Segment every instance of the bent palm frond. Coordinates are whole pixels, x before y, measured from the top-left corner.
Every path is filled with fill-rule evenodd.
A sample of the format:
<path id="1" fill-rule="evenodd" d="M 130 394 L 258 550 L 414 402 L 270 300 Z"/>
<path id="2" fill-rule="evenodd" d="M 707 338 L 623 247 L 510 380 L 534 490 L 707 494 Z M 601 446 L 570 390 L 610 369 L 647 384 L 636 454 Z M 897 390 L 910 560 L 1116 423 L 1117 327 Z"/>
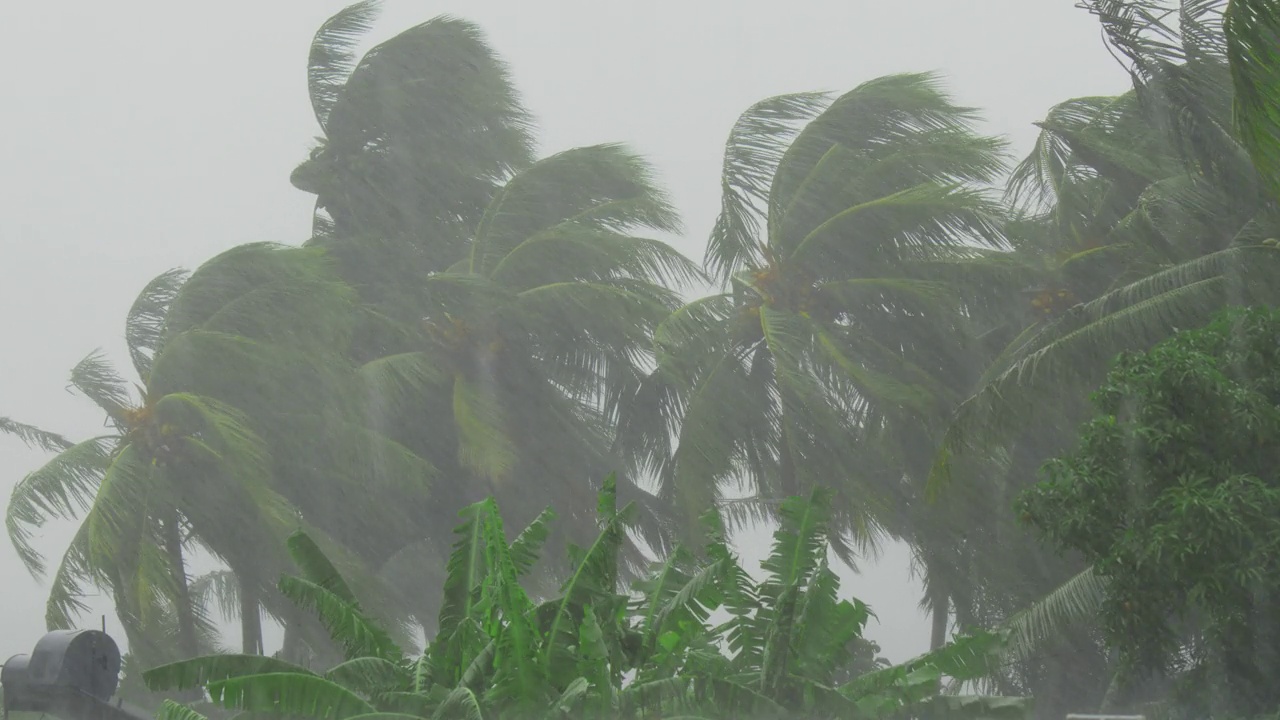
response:
<path id="1" fill-rule="evenodd" d="M 1071 628 L 1086 623 L 1095 621 L 1100 612 L 1107 585 L 1106 580 L 1097 574 L 1092 566 L 1069 579 L 1043 598 L 1006 620 L 1003 625 L 1008 631 L 1007 652 L 1023 659 L 1031 658 L 1042 644 L 1059 637 Z"/>
<path id="2" fill-rule="evenodd" d="M 110 466 L 118 438 L 101 436 L 68 447 L 64 451 L 15 485 L 11 494 L 6 514 L 6 526 L 11 543 L 26 567 L 36 578 L 44 574 L 43 556 L 30 545 L 33 530 L 42 526 L 51 518 L 72 519 L 89 510 L 93 503 L 104 475 Z"/>
<path id="3" fill-rule="evenodd" d="M 59 452 L 71 447 L 73 443 L 60 434 L 44 430 L 36 426 L 19 422 L 7 417 L 0 416 L 0 433 L 12 435 L 20 440 L 29 447 L 50 452 Z"/>
<path id="4" fill-rule="evenodd" d="M 348 6 L 325 21 L 315 34 L 310 47 L 307 72 L 308 88 L 312 106 L 318 123 L 322 129 L 327 129 L 328 118 L 356 63 L 354 47 L 371 28 L 380 10 L 381 0 L 364 0 Z"/>
<path id="5" fill-rule="evenodd" d="M 127 313 L 125 331 L 125 339 L 135 371 L 145 384 L 149 376 L 151 365 L 156 355 L 161 351 L 166 318 L 170 307 L 190 273 L 181 269 L 171 269 L 152 279 L 139 294 Z"/>
<path id="6" fill-rule="evenodd" d="M 979 390 L 960 406 L 947 432 L 929 480 L 934 490 L 947 480 L 949 459 L 966 449 L 988 447 L 1036 411 L 1036 404 L 1044 402 L 1045 393 L 1056 391 L 1071 393 L 1100 379 L 1108 360 L 1120 352 L 1145 348 L 1182 327 L 1195 327 L 1224 305 L 1275 300 L 1275 286 L 1266 279 L 1280 264 L 1280 251 L 1263 245 L 1231 248 L 1158 272 L 1076 307 L 1059 320 L 1019 339 L 1020 346 L 1008 348 L 1001 361 L 989 370 Z"/>
<path id="7" fill-rule="evenodd" d="M 1227 7 L 1225 22 L 1227 49 L 1234 89 L 1234 126 L 1242 142 L 1249 151 L 1255 166 L 1271 189 L 1273 197 L 1280 194 L 1280 98 L 1280 26 L 1280 12 L 1274 4 L 1257 0 L 1232 0 Z"/>

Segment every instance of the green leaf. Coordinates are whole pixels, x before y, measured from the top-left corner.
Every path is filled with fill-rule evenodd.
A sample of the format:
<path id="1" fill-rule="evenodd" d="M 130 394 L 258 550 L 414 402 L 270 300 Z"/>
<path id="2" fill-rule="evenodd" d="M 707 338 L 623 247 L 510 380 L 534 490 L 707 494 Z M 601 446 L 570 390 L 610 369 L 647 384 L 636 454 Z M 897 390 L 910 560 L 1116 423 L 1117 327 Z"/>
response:
<path id="1" fill-rule="evenodd" d="M 296 531 L 287 539 L 287 546 L 291 557 L 300 570 L 304 579 L 328 591 L 344 602 L 355 605 L 359 602 L 354 593 L 337 569 L 311 537 L 302 531 Z"/>
<path id="2" fill-rule="evenodd" d="M 97 437 L 65 448 L 53 459 L 21 480 L 13 487 L 6 514 L 6 527 L 11 543 L 28 570 L 38 578 L 45 572 L 44 558 L 31 545 L 33 529 L 42 527 L 49 518 L 71 519 L 87 511 L 92 506 L 104 475 L 112 463 L 111 454 L 118 440 L 112 437 Z"/>
<path id="3" fill-rule="evenodd" d="M 288 598 L 302 607 L 315 612 L 334 640 L 343 646 L 349 659 L 368 656 L 397 661 L 403 657 L 403 653 L 395 644 L 385 630 L 362 612 L 358 605 L 344 600 L 340 596 L 316 583 L 296 577 L 284 576 L 279 583 L 279 589 Z"/>
<path id="4" fill-rule="evenodd" d="M 52 452 L 58 452 L 69 448 L 73 443 L 57 433 L 45 431 L 35 426 L 18 422 L 6 417 L 0 416 L 0 433 L 12 435 L 16 437 L 29 447 Z"/>
<path id="5" fill-rule="evenodd" d="M 171 700 L 166 699 L 162 703 L 155 715 L 155 720 L 208 720 L 206 716 L 199 713 L 186 706 L 182 705 Z"/>
<path id="6" fill-rule="evenodd" d="M 557 516 L 551 508 L 546 508 L 511 542 L 509 549 L 511 559 L 519 576 L 525 576 L 536 562 L 550 531 L 550 524 Z"/>
<path id="7" fill-rule="evenodd" d="M 507 412 L 491 381 L 472 378 L 462 374 L 456 374 L 453 383 L 453 412 L 458 434 L 458 452 L 460 464 L 484 478 L 500 481 L 506 480 L 516 465 L 519 455 L 507 423 Z"/>
<path id="8" fill-rule="evenodd" d="M 799 132 L 801 125 L 819 114 L 830 103 L 826 93 L 794 93 L 767 98 L 751 106 L 736 121 L 726 142 L 721 179 L 722 193 L 721 208 L 706 249 L 704 264 L 715 279 L 723 285 L 741 269 L 760 265 L 763 259 L 764 238 L 760 236 L 762 222 L 775 176 L 791 142 Z"/>
<path id="9" fill-rule="evenodd" d="M 122 431 L 127 425 L 124 415 L 125 410 L 131 406 L 131 399 L 125 381 L 112 366 L 100 349 L 85 357 L 72 369 L 70 378 L 71 386 L 95 403 Z"/>
<path id="10" fill-rule="evenodd" d="M 256 655 L 223 654 L 195 658 L 159 666 L 143 672 L 143 680 L 149 690 L 156 692 L 179 691 L 206 686 L 210 683 L 234 678 L 274 673 L 286 673 L 302 675 L 314 675 L 309 670 L 285 661 L 266 656 Z"/>
<path id="11" fill-rule="evenodd" d="M 257 712 L 310 717 L 322 720 L 346 720 L 354 716 L 376 713 L 375 708 L 357 695 L 328 680 L 310 674 L 274 672 L 213 682 L 206 687 L 213 701 L 227 708 Z"/>
<path id="12" fill-rule="evenodd" d="M 347 688 L 369 695 L 378 690 L 400 690 L 408 687 L 411 682 L 408 672 L 403 665 L 381 657 L 357 657 L 346 661 L 332 668 L 325 673 L 326 678 Z"/>
<path id="13" fill-rule="evenodd" d="M 439 706 L 433 715 L 431 720 L 483 720 L 483 715 L 479 701 L 474 693 L 466 687 L 459 687 L 451 691 L 447 697 Z"/>

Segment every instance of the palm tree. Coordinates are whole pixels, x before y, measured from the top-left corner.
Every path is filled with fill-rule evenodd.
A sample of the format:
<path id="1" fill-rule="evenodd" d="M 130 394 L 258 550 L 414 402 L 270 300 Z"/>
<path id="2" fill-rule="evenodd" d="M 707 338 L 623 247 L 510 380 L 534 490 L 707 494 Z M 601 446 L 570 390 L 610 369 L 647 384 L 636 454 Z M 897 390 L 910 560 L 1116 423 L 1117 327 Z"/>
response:
<path id="1" fill-rule="evenodd" d="M 269 451 L 271 487 L 293 507 L 282 519 L 294 525 L 305 523 L 369 588 L 377 588 L 378 612 L 389 613 L 396 600 L 360 566 L 378 560 L 383 547 L 401 545 L 420 525 L 422 508 L 427 505 L 436 468 L 378 428 L 377 405 L 365 392 L 349 354 L 359 331 L 374 313 L 357 302 L 356 293 L 337 276 L 338 264 L 322 249 L 252 244 L 236 247 L 207 262 L 184 286 L 166 317 L 166 334 L 202 338 L 210 334 L 237 339 L 215 363 L 201 365 L 201 359 L 209 355 L 197 344 L 167 344 L 167 354 L 183 353 L 168 381 L 175 386 L 218 397 L 251 417 Z M 270 601 L 268 609 L 292 612 L 273 589 L 269 566 L 250 563 L 248 568 L 236 567 L 240 599 L 251 621 L 260 602 Z M 249 627 L 245 639 L 260 637 L 260 628 Z"/>
<path id="2" fill-rule="evenodd" d="M 931 75 L 884 76 L 832 100 L 821 94 L 795 94 L 766 99 L 745 112 L 731 131 L 725 152 L 722 209 L 708 245 L 705 265 L 726 292 L 689 303 L 658 328 L 659 365 L 645 390 L 650 413 L 628 419 L 627 432 L 648 437 L 669 497 L 693 515 L 717 501 L 721 483 L 744 476 L 761 499 L 776 498 L 836 478 L 840 526 L 866 540 L 876 527 L 900 528 L 893 516 L 902 501 L 899 437 L 885 429 L 892 423 L 922 427 L 947 412 L 949 389 L 964 372 L 955 341 L 965 321 L 956 281 L 973 268 L 971 261 L 1002 245 L 998 206 L 978 187 L 996 177 L 1002 163 L 1002 143 L 973 133 L 974 112 L 951 103 Z M 842 533 L 831 536 L 846 559 L 852 554 Z M 726 506 L 752 514 L 759 504 Z M 665 435 L 667 427 L 680 428 L 673 442 Z"/>
<path id="3" fill-rule="evenodd" d="M 229 537 L 228 519 L 236 518 L 241 542 L 264 543 L 272 541 L 268 516 L 274 495 L 269 486 L 265 448 L 243 412 L 211 396 L 183 391 L 166 383 L 177 361 L 165 348 L 196 341 L 193 336 L 162 337 L 163 320 L 178 293 L 184 273 L 164 272 L 145 288 L 129 312 L 126 330 L 130 356 L 143 382 L 135 396 L 99 352 L 87 356 L 71 372 L 71 385 L 103 410 L 112 433 L 72 444 L 49 433 L 36 433 L 13 424 L 3 428 L 40 445 L 59 448 L 57 457 L 15 485 L 6 518 L 10 538 L 27 568 L 39 578 L 47 571 L 43 557 L 31 544 L 32 530 L 55 516 L 68 519 L 82 515 L 80 527 L 53 577 L 46 622 L 52 628 L 67 627 L 85 606 L 79 598 L 85 581 L 110 590 L 135 653 L 148 646 L 145 630 L 157 622 L 167 606 L 176 616 L 177 649 L 187 656 L 199 652 L 203 624 L 189 591 L 185 558 L 194 541 L 229 557 L 232 550 L 218 541 Z M 205 337 L 200 349 L 214 362 L 225 338 Z"/>
<path id="4" fill-rule="evenodd" d="M 380 3 L 366 0 L 344 9 L 323 24 L 311 44 L 308 72 L 310 98 L 324 136 L 309 160 L 294 170 L 294 185 L 317 196 L 316 244 L 331 248 L 343 264 L 344 274 L 368 300 L 393 305 L 414 286 L 426 272 L 441 270 L 465 256 L 467 241 L 498 186 L 516 170 L 528 166 L 534 160 L 530 118 L 519 103 L 505 67 L 485 43 L 480 30 L 469 22 L 442 16 L 417 25 L 372 48 L 357 63 L 353 45 L 369 27 Z"/>
<path id="5" fill-rule="evenodd" d="M 1127 61 L 1135 82 L 1132 93 L 1110 101 L 1077 100 L 1056 108 L 1057 122 L 1047 122 L 1038 151 L 1015 175 L 1014 191 L 1032 190 L 1051 201 L 1047 210 L 1028 224 L 1050 227 L 1032 244 L 1044 248 L 1045 237 L 1068 248 L 1057 281 L 1070 280 L 1071 266 L 1080 263 L 1075 288 L 1042 280 L 1038 289 L 1066 290 L 1068 302 L 1058 304 L 1036 323 L 1016 329 L 972 396 L 960 409 L 935 470 L 935 481 L 945 481 L 947 458 L 965 449 L 991 446 L 1012 429 L 1025 426 L 1054 398 L 1079 399 L 1099 381 L 1107 360 L 1122 350 L 1146 348 L 1178 328 L 1196 326 L 1223 305 L 1274 300 L 1268 278 L 1280 256 L 1265 240 L 1280 234 L 1280 214 L 1249 154 L 1232 129 L 1231 71 L 1222 24 L 1223 0 L 1184 0 L 1177 6 L 1178 30 L 1149 7 L 1110 0 L 1092 0 L 1087 6 L 1100 17 L 1112 45 Z"/>
<path id="6" fill-rule="evenodd" d="M 674 231 L 678 221 L 645 163 L 617 144 L 576 148 L 543 159 L 513 177 L 498 192 L 473 231 L 468 256 L 444 272 L 422 278 L 422 321 L 402 347 L 361 367 L 370 395 L 384 400 L 398 439 L 458 474 L 424 529 L 447 522 L 444 511 L 492 493 L 509 505 L 517 522 L 528 523 L 548 499 L 560 507 L 568 535 L 583 541 L 595 515 L 589 490 L 593 476 L 627 470 L 612 427 L 640 383 L 654 327 L 680 303 L 671 287 L 699 276 L 694 266 L 662 242 L 639 235 L 643 230 Z M 666 543 L 656 522 L 647 525 L 647 539 L 658 549 Z M 428 539 L 442 558 L 444 538 L 435 533 Z M 646 495 L 624 478 L 624 490 L 642 500 Z"/>
<path id="7" fill-rule="evenodd" d="M 1040 465 L 1069 445 L 1086 408 L 1084 400 L 1116 352 L 1146 347 L 1180 328 L 1196 326 L 1225 303 L 1274 302 L 1275 242 L 1263 240 L 1279 233 L 1274 196 L 1250 154 L 1258 138 L 1232 128 L 1266 127 L 1266 110 L 1232 114 L 1231 81 L 1262 83 L 1247 95 L 1257 100 L 1265 91 L 1265 57 L 1242 75 L 1227 60 L 1245 51 L 1222 27 L 1222 1 L 1176 2 L 1177 29 L 1151 5 L 1098 0 L 1088 3 L 1134 76 L 1134 90 L 1117 98 L 1083 98 L 1065 102 L 1050 112 L 1035 152 L 1016 170 L 1010 189 L 1015 201 L 1024 200 L 1023 217 L 1008 229 L 1037 305 L 1002 319 L 992 363 L 975 393 L 960 409 L 935 470 L 934 482 L 963 472 L 965 493 L 990 496 L 996 516 L 972 534 L 974 563 L 967 574 L 983 590 L 965 614 L 1021 624 L 1020 684 L 1052 706 L 1066 699 L 1074 710 L 1088 689 L 1058 682 L 1067 664 L 1076 678 L 1093 672 L 1097 692 L 1107 689 L 1113 670 L 1096 632 L 1056 632 L 1097 602 L 1100 585 L 1080 562 L 1051 557 L 1032 543 L 1007 510 L 1014 495 L 1032 479 Z M 1057 645 L 1053 653 L 1029 652 L 1030 639 Z M 1029 612 L 1018 612 L 1044 594 L 1051 600 Z M 1266 26 L 1265 16 L 1249 15 L 1248 27 Z M 996 469 L 982 455 L 1003 458 Z M 1227 13 L 1251 14 L 1234 3 Z M 1038 664 L 1050 671 L 1035 679 Z"/>
<path id="8" fill-rule="evenodd" d="M 166 272 L 146 287 L 128 315 L 126 339 L 140 382 L 135 396 L 99 353 L 89 356 L 73 370 L 71 384 L 101 407 L 115 433 L 72 445 L 54 435 L 10 425 L 22 437 L 66 449 L 16 486 L 7 514 L 10 536 L 29 569 L 40 575 L 44 561 L 29 543 L 31 530 L 53 517 L 82 517 L 80 529 L 53 579 L 47 622 L 65 628 L 82 605 L 76 597 L 85 581 L 111 589 L 134 648 L 144 648 L 143 629 L 164 606 L 175 609 L 182 653 L 196 652 L 199 604 L 191 597 L 184 557 L 197 545 L 226 563 L 237 574 L 243 646 L 261 653 L 261 607 L 282 607 L 269 578 L 287 562 L 278 549 L 280 538 L 301 524 L 312 524 L 320 535 L 352 536 L 345 528 L 366 521 L 379 502 L 402 500 L 408 494 L 421 501 L 430 465 L 362 425 L 361 406 L 352 393 L 357 377 L 344 356 L 357 310 L 351 290 L 336 279 L 322 251 L 257 244 L 238 247 L 208 261 L 184 282 L 185 273 Z M 364 487 L 362 498 L 341 500 L 342 486 L 353 479 Z M 389 533 L 396 514 L 382 513 Z M 345 514 L 336 520 L 332 509 L 340 503 Z"/>

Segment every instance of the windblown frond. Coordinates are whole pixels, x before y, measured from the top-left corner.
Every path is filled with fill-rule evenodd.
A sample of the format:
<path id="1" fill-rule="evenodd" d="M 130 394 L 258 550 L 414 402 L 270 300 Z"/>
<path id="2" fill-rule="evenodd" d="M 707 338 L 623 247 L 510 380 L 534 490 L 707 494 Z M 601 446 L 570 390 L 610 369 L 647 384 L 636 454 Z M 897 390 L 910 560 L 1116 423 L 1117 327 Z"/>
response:
<path id="1" fill-rule="evenodd" d="M 229 709 L 237 709 L 255 713 L 268 713 L 295 716 L 327 717 L 333 720 L 346 720 L 351 717 L 375 712 L 375 708 L 361 697 L 337 684 L 314 675 L 291 672 L 273 672 L 212 682 L 206 686 L 212 700 Z"/>
<path id="2" fill-rule="evenodd" d="M 162 703 L 160 708 L 155 715 L 156 720 L 208 720 L 206 716 L 197 712 L 189 707 L 179 704 L 171 700 L 166 699 Z"/>
<path id="3" fill-rule="evenodd" d="M 1061 637 L 1064 632 L 1079 625 L 1095 621 L 1101 610 L 1106 588 L 1106 580 L 1095 573 L 1093 567 L 1089 567 L 1064 583 L 1049 594 L 1005 622 L 1004 627 L 1009 630 L 1007 651 L 1021 658 L 1031 658 L 1041 644 Z"/>
<path id="4" fill-rule="evenodd" d="M 354 47 L 371 28 L 380 10 L 381 0 L 364 0 L 348 6 L 331 17 L 322 24 L 311 42 L 308 63 L 308 88 L 312 106 L 318 123 L 323 128 L 327 128 L 328 118 L 356 63 Z"/>
<path id="5" fill-rule="evenodd" d="M 722 172 L 722 206 L 706 250 L 704 264 L 713 278 L 723 285 L 740 269 L 761 265 L 766 239 L 761 234 L 769 200 L 769 191 L 779 166 L 801 123 L 811 120 L 827 106 L 829 99 L 825 93 L 794 93 L 769 98 L 757 103 L 744 112 L 735 123 L 726 142 Z"/>
<path id="6" fill-rule="evenodd" d="M 216 607 L 226 621 L 236 617 L 240 610 L 240 591 L 238 578 L 232 570 L 216 570 L 202 575 L 191 582 L 190 593 L 194 598 L 198 598 L 201 605 L 208 607 Z"/>
<path id="7" fill-rule="evenodd" d="M 149 689 L 156 692 L 179 691 L 202 687 L 211 683 L 269 673 L 289 673 L 301 675 L 313 675 L 307 669 L 273 657 L 260 655 L 220 654 L 183 660 L 149 669 L 143 673 L 143 680 Z"/>
<path id="8" fill-rule="evenodd" d="M 1145 348 L 1182 327 L 1195 326 L 1223 306 L 1274 298 L 1274 286 L 1264 279 L 1274 270 L 1280 254 L 1271 247 L 1250 246 L 1227 249 L 1159 272 L 1072 309 L 1067 315 L 1007 349 L 1005 355 L 989 370 L 978 392 L 961 405 L 949 430 L 931 476 L 931 483 L 945 482 L 949 457 L 967 447 L 985 447 L 1034 412 L 1033 404 L 1044 402 L 1042 392 L 1055 388 L 1078 388 L 1100 378 L 1106 367 L 1105 361 L 1122 351 Z"/>
<path id="9" fill-rule="evenodd" d="M 80 361 L 72 370 L 70 376 L 71 387 L 78 391 L 93 402 L 122 430 L 126 427 L 125 410 L 131 406 L 129 393 L 124 380 L 115 370 L 106 358 L 101 350 L 92 353 Z"/>
<path id="10" fill-rule="evenodd" d="M 15 485 L 11 494 L 6 514 L 6 525 L 10 541 L 29 572 L 38 578 L 44 574 L 44 562 L 42 556 L 30 544 L 33 530 L 41 527 L 51 518 L 72 519 L 87 511 L 92 505 L 100 484 L 111 463 L 111 456 L 117 441 L 114 437 L 100 437 L 69 446 L 42 467 L 28 475 Z"/>
<path id="11" fill-rule="evenodd" d="M 70 447 L 73 443 L 59 434 L 43 430 L 35 426 L 18 422 L 6 417 L 0 416 L 0 433 L 12 435 L 16 437 L 29 447 L 50 452 L 60 452 Z"/>
<path id="12" fill-rule="evenodd" d="M 125 339 L 135 370 L 144 383 L 148 380 L 153 359 L 161 350 L 167 316 L 170 307 L 188 276 L 187 271 L 180 269 L 173 269 L 159 275 L 148 283 L 139 294 L 127 313 L 125 331 Z"/>
<path id="13" fill-rule="evenodd" d="M 1280 11 L 1274 4 L 1259 0 L 1232 0 L 1227 7 L 1225 32 L 1234 88 L 1234 112 L 1235 128 L 1251 155 L 1255 166 L 1270 188 L 1273 198 L 1280 194 L 1280 48 Z"/>
<path id="14" fill-rule="evenodd" d="M 402 653 L 385 631 L 363 613 L 357 604 L 344 600 L 335 593 L 313 582 L 299 578 L 287 576 L 281 579 L 279 586 L 282 593 L 300 606 L 316 613 L 335 641 L 345 648 L 348 659 L 367 656 L 390 659 L 402 657 Z"/>

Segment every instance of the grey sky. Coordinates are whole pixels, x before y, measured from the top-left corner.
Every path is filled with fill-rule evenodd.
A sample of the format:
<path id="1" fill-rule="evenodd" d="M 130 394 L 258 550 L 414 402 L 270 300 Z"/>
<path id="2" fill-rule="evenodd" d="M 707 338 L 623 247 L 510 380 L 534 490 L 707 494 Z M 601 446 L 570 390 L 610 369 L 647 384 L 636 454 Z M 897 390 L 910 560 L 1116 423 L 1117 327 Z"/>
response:
<path id="1" fill-rule="evenodd" d="M 92 405 L 63 391 L 70 366 L 98 346 L 126 365 L 122 337 L 123 314 L 144 282 L 171 266 L 193 267 L 221 250 L 252 240 L 300 243 L 308 236 L 312 198 L 290 187 L 288 177 L 318 133 L 307 98 L 304 73 L 307 46 L 318 23 L 347 3 L 337 0 L 238 0 L 193 4 L 154 0 L 107 3 L 76 1 L 7 4 L 0 31 L 0 243 L 0 414 L 84 438 L 102 429 Z M 680 249 L 698 260 L 718 205 L 720 158 L 728 128 L 746 106 L 771 94 L 803 90 L 845 90 L 882 74 L 939 69 L 960 102 L 983 109 L 988 132 L 1009 136 L 1021 156 L 1050 105 L 1074 96 L 1119 93 L 1128 79 L 1102 47 L 1096 21 L 1069 0 L 918 0 L 909 3 L 862 0 L 648 0 L 644 2 L 473 0 L 455 3 L 388 0 L 374 40 L 441 13 L 479 22 L 513 74 L 538 123 L 544 153 L 597 142 L 626 141 L 654 163 L 686 220 Z M 892 549 L 844 587 L 869 603 L 880 617 L 870 633 L 896 661 L 923 650 L 929 634 L 900 548 Z M 28 650 L 43 631 L 44 591 L 20 566 L 7 540 L 0 540 L 0 657 Z M 0 437 L 0 495 L 43 460 L 12 438 Z M 56 561 L 70 535 L 61 527 L 47 533 L 40 546 Z"/>

